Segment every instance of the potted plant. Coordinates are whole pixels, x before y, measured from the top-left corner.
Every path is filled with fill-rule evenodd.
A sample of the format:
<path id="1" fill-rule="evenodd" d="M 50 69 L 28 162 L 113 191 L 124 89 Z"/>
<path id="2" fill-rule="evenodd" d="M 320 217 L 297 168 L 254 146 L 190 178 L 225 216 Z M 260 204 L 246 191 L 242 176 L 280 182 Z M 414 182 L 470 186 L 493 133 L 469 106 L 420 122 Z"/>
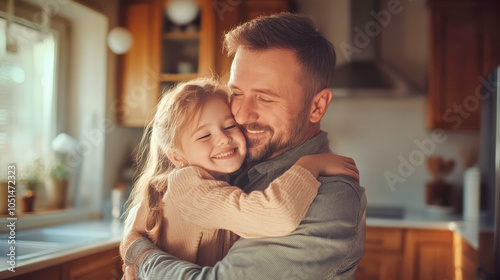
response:
<path id="1" fill-rule="evenodd" d="M 64 209 L 66 206 L 67 197 L 68 189 L 68 185 L 69 171 L 67 166 L 60 161 L 55 161 L 52 165 L 50 169 L 50 180 L 48 186 L 49 203 L 49 207 L 56 209 Z"/>
<path id="2" fill-rule="evenodd" d="M 43 183 L 44 176 L 45 172 L 45 167 L 44 163 L 41 158 L 38 158 L 26 166 L 20 180 L 24 187 L 24 192 L 20 198 L 20 204 L 22 212 L 33 212 L 36 198 L 36 191 Z"/>

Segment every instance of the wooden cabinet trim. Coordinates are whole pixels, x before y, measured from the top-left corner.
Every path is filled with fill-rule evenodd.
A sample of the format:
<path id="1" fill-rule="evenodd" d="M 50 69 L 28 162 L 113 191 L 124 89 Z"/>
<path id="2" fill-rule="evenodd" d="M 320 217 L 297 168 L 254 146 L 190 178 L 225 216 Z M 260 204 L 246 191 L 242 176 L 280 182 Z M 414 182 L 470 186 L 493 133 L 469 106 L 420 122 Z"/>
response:
<path id="1" fill-rule="evenodd" d="M 399 228 L 370 227 L 366 228 L 365 244 L 366 250 L 393 251 L 398 251 L 402 250 L 403 246 L 403 230 Z"/>

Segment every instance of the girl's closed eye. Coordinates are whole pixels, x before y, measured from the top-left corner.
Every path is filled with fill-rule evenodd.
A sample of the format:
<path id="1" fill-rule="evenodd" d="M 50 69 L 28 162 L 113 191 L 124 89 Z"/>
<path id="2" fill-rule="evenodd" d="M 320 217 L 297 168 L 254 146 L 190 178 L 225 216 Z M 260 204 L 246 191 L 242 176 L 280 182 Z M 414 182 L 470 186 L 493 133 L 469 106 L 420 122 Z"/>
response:
<path id="1" fill-rule="evenodd" d="M 237 127 L 237 125 L 235 124 L 228 126 L 224 129 L 226 130 L 229 130 Z"/>
<path id="2" fill-rule="evenodd" d="M 209 134 L 205 134 L 207 135 L 202 135 L 202 136 L 197 138 L 197 140 L 202 140 L 206 139 L 211 135 Z"/>

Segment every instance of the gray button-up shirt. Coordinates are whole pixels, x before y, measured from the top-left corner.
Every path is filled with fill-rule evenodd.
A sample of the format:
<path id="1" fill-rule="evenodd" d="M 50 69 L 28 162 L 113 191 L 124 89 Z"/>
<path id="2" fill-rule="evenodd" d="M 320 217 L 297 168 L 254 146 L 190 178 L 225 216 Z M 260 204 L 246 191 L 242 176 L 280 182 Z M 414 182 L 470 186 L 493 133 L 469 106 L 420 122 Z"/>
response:
<path id="1" fill-rule="evenodd" d="M 239 279 L 352 279 L 364 251 L 366 198 L 364 190 L 352 178 L 345 176 L 318 177 L 321 185 L 305 217 L 297 229 L 288 236 L 269 238 L 248 239 L 240 238 L 233 246 L 225 258 L 213 267 L 203 267 L 180 260 L 158 249 L 147 238 L 141 238 L 132 243 L 125 257 L 125 264 L 136 264 L 136 279 Z M 246 184 L 240 187 L 246 192 L 265 189 L 269 184 L 292 166 L 301 156 L 329 152 L 327 133 L 322 131 L 313 138 L 277 157 L 254 166 L 245 174 L 240 175 L 236 182 Z M 155 248 L 141 255 L 137 260 L 139 254 L 151 248 Z"/>

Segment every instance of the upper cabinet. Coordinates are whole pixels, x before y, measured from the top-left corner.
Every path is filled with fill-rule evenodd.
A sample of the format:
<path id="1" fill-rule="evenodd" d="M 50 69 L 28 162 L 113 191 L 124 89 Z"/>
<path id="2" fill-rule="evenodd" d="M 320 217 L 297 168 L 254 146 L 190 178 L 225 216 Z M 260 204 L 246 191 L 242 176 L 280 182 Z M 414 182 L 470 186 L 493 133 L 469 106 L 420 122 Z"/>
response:
<path id="1" fill-rule="evenodd" d="M 124 0 L 121 7 L 122 24 L 133 34 L 133 47 L 125 54 L 120 57 L 119 67 L 118 107 L 117 114 L 118 123 L 125 126 L 143 127 L 154 117 L 154 109 L 163 91 L 178 82 L 215 74 L 223 79 L 227 79 L 232 58 L 228 58 L 222 51 L 222 42 L 224 33 L 240 23 L 260 16 L 289 10 L 289 1 L 281 0 L 194 0 L 198 7 L 198 13 L 190 19 L 186 19 L 190 14 L 189 1 L 175 0 Z M 167 9 L 171 9 L 172 15 L 168 15 Z"/>
<path id="2" fill-rule="evenodd" d="M 192 16 L 192 20 L 182 18 L 182 13 L 189 14 L 184 10 L 190 6 L 183 7 L 183 5 L 177 6 L 175 2 L 180 3 L 184 1 L 174 0 L 166 1 L 158 1 L 163 5 L 162 10 L 161 29 L 162 35 L 160 60 L 161 64 L 160 81 L 167 86 L 173 82 L 184 81 L 198 77 L 211 76 L 214 65 L 214 41 L 215 25 L 214 10 L 212 5 L 212 1 L 201 0 L 197 0 L 199 11 L 196 16 Z M 167 12 L 167 10 L 172 10 L 172 12 Z"/>
<path id="3" fill-rule="evenodd" d="M 194 10 L 191 6 L 171 4 L 176 0 L 161 0 L 137 1 L 129 0 L 122 3 L 121 12 L 123 25 L 132 33 L 133 41 L 132 48 L 121 57 L 119 64 L 119 79 L 118 96 L 119 108 L 117 112 L 118 123 L 125 126 L 143 127 L 154 117 L 154 109 L 163 91 L 177 82 L 204 76 L 210 76 L 214 67 L 214 60 L 215 22 L 212 1 L 206 0 L 195 0 Z M 170 18 L 167 14 L 167 9 L 170 5 L 174 11 Z"/>
<path id="4" fill-rule="evenodd" d="M 429 3 L 431 19 L 431 30 L 429 63 L 428 127 L 431 129 L 438 128 L 449 130 L 478 130 L 480 122 L 480 100 L 479 91 L 482 85 L 481 80 L 500 63 L 500 36 L 499 32 L 500 22 L 500 1 L 494 0 L 431 0 Z"/>
<path id="5" fill-rule="evenodd" d="M 145 125 L 146 121 L 150 119 L 151 110 L 155 105 L 158 98 L 160 62 L 160 55 L 159 51 L 160 47 L 161 10 L 156 9 L 154 1 L 144 2 L 138 2 L 125 2 L 121 9 L 121 14 L 123 18 L 123 24 L 131 33 L 133 37 L 133 43 L 131 49 L 125 54 L 120 57 L 118 65 L 119 69 L 118 100 L 117 120 L 120 125 L 141 127 Z"/>

